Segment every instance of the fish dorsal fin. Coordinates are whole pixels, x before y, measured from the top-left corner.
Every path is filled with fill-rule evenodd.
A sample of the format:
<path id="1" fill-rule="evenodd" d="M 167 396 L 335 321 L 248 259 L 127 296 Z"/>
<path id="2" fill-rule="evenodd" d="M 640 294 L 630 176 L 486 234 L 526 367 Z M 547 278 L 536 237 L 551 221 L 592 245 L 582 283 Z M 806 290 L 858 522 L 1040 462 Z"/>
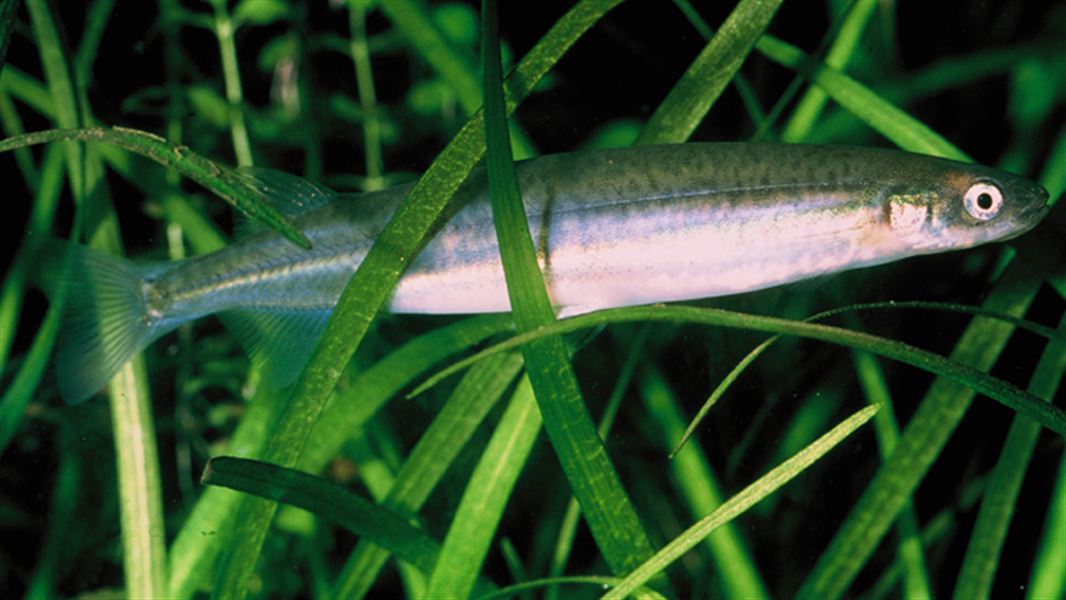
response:
<path id="1" fill-rule="evenodd" d="M 281 171 L 260 167 L 240 167 L 232 170 L 235 177 L 260 194 L 261 199 L 290 219 L 295 219 L 334 200 L 337 194 L 329 188 L 300 177 Z M 267 230 L 265 226 L 255 220 L 241 216 L 236 223 L 236 237 L 241 238 Z"/>
<path id="2" fill-rule="evenodd" d="M 323 310 L 272 311 L 258 310 L 231 310 L 219 314 L 220 318 L 232 334 L 237 338 L 248 353 L 253 364 L 262 374 L 264 383 L 271 387 L 283 387 L 293 383 L 306 364 L 330 316 L 330 312 Z"/>

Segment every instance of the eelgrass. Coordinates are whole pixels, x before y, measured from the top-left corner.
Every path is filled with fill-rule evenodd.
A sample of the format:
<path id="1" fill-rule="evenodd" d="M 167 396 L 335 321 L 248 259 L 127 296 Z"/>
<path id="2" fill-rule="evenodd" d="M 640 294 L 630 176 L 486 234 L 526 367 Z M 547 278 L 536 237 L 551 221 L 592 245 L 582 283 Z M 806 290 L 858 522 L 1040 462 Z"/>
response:
<path id="1" fill-rule="evenodd" d="M 1046 228 L 1013 242 L 1016 253 L 989 249 L 842 275 L 849 288 L 834 299 L 802 287 L 721 300 L 724 309 L 653 307 L 610 311 L 552 323 L 512 187 L 495 176 L 509 168 L 508 146 L 525 157 L 552 127 L 537 119 L 505 117 L 525 98 L 574 84 L 564 54 L 585 52 L 577 61 L 605 67 L 625 58 L 587 57 L 605 38 L 587 34 L 620 0 L 586 0 L 556 20 L 534 47 L 508 28 L 499 42 L 468 7 L 410 0 L 307 9 L 274 0 L 216 1 L 204 8 L 163 2 L 154 21 L 165 66 L 162 87 L 151 83 L 122 99 L 137 130 L 100 128 L 85 86 L 101 69 L 116 69 L 111 2 L 90 2 L 80 22 L 50 4 L 0 1 L 0 47 L 15 32 L 0 82 L 0 117 L 18 180 L 34 196 L 25 245 L 14 257 L 0 293 L 0 444 L 5 490 L 0 515 L 22 515 L 22 488 L 50 498 L 47 529 L 31 531 L 41 544 L 15 588 L 36 597 L 124 586 L 126 595 L 184 597 L 212 589 L 218 597 L 320 595 L 517 595 L 545 588 L 550 595 L 646 594 L 767 597 L 878 594 L 994 595 L 1029 584 L 1032 595 L 1062 595 L 1062 439 L 1039 428 L 1064 429 L 1062 406 L 1052 402 L 1064 371 L 1059 324 L 1063 311 L 1062 239 Z M 74 422 L 102 406 L 59 407 L 45 368 L 60 328 L 56 306 L 42 316 L 29 286 L 35 239 L 64 232 L 63 180 L 74 207 L 74 235 L 115 252 L 129 239 L 157 258 L 208 252 L 226 243 L 217 202 L 180 185 L 179 173 L 303 243 L 302 235 L 226 176 L 228 163 L 268 165 L 316 174 L 371 189 L 402 176 L 397 154 L 427 127 L 442 139 L 419 169 L 451 138 L 357 273 L 295 392 L 261 389 L 224 332 L 197 324 L 150 348 L 147 370 L 139 359 L 110 386 L 110 418 Z M 1003 161 L 1012 168 L 1037 173 L 1055 198 L 1066 188 L 1066 136 L 1056 75 L 1066 56 L 1047 34 L 945 56 L 913 75 L 892 68 L 894 18 L 872 3 L 831 3 L 825 28 L 811 21 L 805 38 L 773 20 L 779 2 L 744 2 L 710 16 L 681 0 L 659 11 L 697 40 L 674 66 L 680 82 L 649 100 L 641 141 L 711 138 L 733 109 L 728 84 L 736 84 L 752 136 L 846 143 L 879 135 L 906 149 L 955 157 L 993 155 L 944 123 L 917 112 L 911 101 L 1001 73 L 1011 99 L 1001 115 L 1013 137 Z M 450 320 L 378 316 L 389 291 L 461 180 L 486 150 L 491 175 L 496 213 L 516 313 Z M 137 235 L 139 211 L 124 200 L 116 221 L 103 177 L 105 165 L 123 195 L 137 188 L 155 235 Z M 492 67 L 481 80 L 471 30 L 484 32 L 487 64 L 499 67 L 498 42 L 516 51 L 516 69 L 504 84 Z M 114 476 L 76 449 L 110 431 L 120 459 Z M 609 329 L 575 354 L 563 334 L 593 325 Z M 759 55 L 786 66 L 787 90 L 768 84 Z M 24 143 L 64 137 L 118 142 L 118 146 L 61 142 L 31 154 Z M 900 307 L 937 310 L 859 310 L 864 302 L 916 298 L 927 300 Z M 277 501 L 311 510 L 317 517 L 310 529 L 290 512 L 275 520 Z M 875 412 L 878 453 L 862 432 L 827 452 Z M 929 263 L 967 271 L 934 291 Z M 429 378 L 466 355 L 476 357 L 461 378 Z M 343 60 L 346 83 L 340 90 L 316 68 Z M 633 139 L 631 122 L 608 123 L 601 139 Z M 263 35 L 257 64 L 274 69 L 269 96 L 249 49 Z M 116 504 L 123 534 L 110 545 L 97 524 L 113 521 Z M 410 55 L 406 89 L 396 91 L 395 56 Z M 79 24 L 77 51 L 68 51 L 58 22 Z M 43 454 L 57 461 L 56 478 L 32 478 Z M 943 488 L 923 479 L 929 469 L 954 471 Z M 840 326 L 803 321 L 829 308 Z M 625 32 L 626 4 L 604 29 Z M 825 38 L 807 52 L 781 40 Z M 531 115 L 561 114 L 572 107 L 540 104 Z M 225 457 L 213 462 L 199 490 L 193 481 L 209 457 Z M 785 334 L 763 347 L 751 330 Z M 42 117 L 63 130 L 15 137 L 41 127 Z M 915 324 L 944 321 L 940 339 Z M 55 446 L 40 443 L 41 428 L 57 431 Z M 106 497 L 100 508 L 85 500 L 91 487 Z M 28 19 L 34 38 L 20 34 L 14 19 Z M 337 122 L 351 130 L 336 150 Z M 900 540 L 881 543 L 894 524 Z M 1040 129 L 1058 136 L 1033 144 Z M 536 443 L 542 416 L 547 442 Z"/>

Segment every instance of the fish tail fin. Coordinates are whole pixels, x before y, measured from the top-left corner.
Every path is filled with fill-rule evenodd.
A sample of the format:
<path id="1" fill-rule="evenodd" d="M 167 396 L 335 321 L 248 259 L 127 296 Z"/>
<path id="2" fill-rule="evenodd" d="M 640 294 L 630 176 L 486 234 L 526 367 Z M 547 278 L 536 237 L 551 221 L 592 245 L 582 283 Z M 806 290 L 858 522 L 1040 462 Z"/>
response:
<path id="1" fill-rule="evenodd" d="M 123 365 L 152 341 L 174 326 L 165 327 L 149 317 L 143 291 L 145 270 L 124 259 L 104 254 L 86 247 L 64 242 L 49 242 L 44 247 L 38 278 L 42 288 L 52 301 L 62 303 L 63 310 L 55 360 L 60 394 L 67 403 L 72 404 L 86 400 L 103 387 Z"/>

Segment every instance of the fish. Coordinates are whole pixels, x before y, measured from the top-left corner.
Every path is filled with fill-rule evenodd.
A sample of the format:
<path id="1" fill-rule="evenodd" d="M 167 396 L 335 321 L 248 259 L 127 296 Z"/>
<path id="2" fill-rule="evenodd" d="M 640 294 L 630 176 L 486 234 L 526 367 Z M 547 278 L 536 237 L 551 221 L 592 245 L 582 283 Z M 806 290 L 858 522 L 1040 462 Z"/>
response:
<path id="1" fill-rule="evenodd" d="M 538 261 L 552 304 L 565 316 L 602 309 L 739 294 L 837 272 L 1009 239 L 1032 229 L 1048 211 L 1048 191 L 1029 179 L 988 167 L 889 149 L 741 143 L 691 143 L 548 155 L 517 163 L 517 177 Z M 257 167 L 235 171 L 295 223 L 313 245 L 303 250 L 273 231 L 247 226 L 234 244 L 212 253 L 179 261 L 142 265 L 65 242 L 52 249 L 51 290 L 66 289 L 64 321 L 56 357 L 60 395 L 69 403 L 81 402 L 102 388 L 124 363 L 156 339 L 185 323 L 217 314 L 275 386 L 290 383 L 303 368 L 344 287 L 412 186 L 355 194 L 339 194 L 303 178 Z M 451 314 L 507 312 L 510 306 L 493 223 L 485 173 L 480 167 L 462 184 L 450 206 L 460 207 L 439 227 L 399 280 L 387 308 L 394 313 Z"/>

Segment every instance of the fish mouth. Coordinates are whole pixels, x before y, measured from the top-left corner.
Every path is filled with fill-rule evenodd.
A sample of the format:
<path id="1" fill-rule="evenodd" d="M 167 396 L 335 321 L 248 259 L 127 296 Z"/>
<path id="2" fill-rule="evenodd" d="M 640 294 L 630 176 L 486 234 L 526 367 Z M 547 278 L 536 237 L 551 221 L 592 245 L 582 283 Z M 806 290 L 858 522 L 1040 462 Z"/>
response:
<path id="1" fill-rule="evenodd" d="M 1052 206 L 1046 203 L 1050 195 L 1047 190 L 1038 185 L 1030 197 L 1031 201 L 1027 203 L 1018 213 L 1015 219 L 1015 230 L 1000 239 L 1003 241 L 1014 239 L 1028 232 L 1041 222 L 1051 210 Z M 1060 200 L 1066 200 L 1065 192 Z"/>

